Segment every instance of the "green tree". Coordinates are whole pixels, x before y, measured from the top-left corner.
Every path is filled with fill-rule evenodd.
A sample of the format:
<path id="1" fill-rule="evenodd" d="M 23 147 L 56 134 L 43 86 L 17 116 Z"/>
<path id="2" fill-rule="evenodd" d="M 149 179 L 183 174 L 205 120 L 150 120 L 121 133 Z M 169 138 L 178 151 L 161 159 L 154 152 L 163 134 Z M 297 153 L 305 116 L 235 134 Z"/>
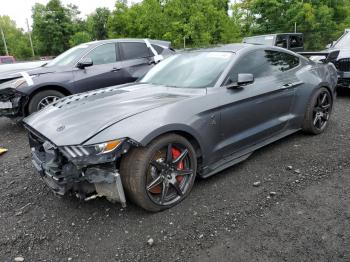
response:
<path id="1" fill-rule="evenodd" d="M 305 34 L 305 45 L 307 49 L 321 49 L 333 39 L 338 38 L 346 26 L 349 26 L 350 4 L 350 0 L 335 0 L 331 1 L 327 0 L 311 1 L 303 0 L 245 0 L 233 6 L 234 13 L 233 16 L 240 21 L 241 27 L 241 31 L 243 35 L 272 33 L 285 32 L 293 32 L 296 24 L 297 31 Z"/>
<path id="2" fill-rule="evenodd" d="M 24 60 L 30 58 L 32 54 L 31 52 L 29 39 L 27 34 L 21 29 L 17 28 L 15 22 L 11 20 L 9 16 L 0 16 L 0 25 L 2 28 L 4 33 L 9 54 L 14 56 L 20 60 Z M 0 37 L 0 55 L 4 55 L 6 54 L 4 45 L 2 40 Z"/>
<path id="3" fill-rule="evenodd" d="M 60 0 L 50 0 L 47 5 L 37 4 L 33 7 L 33 36 L 38 53 L 42 55 L 58 55 L 70 47 L 69 41 L 74 33 L 79 12 L 76 6 L 71 5 L 67 7 L 63 6 Z"/>
<path id="4" fill-rule="evenodd" d="M 183 47 L 184 38 L 187 46 L 191 47 L 206 46 L 211 44 L 233 42 L 239 38 L 239 28 L 234 21 L 228 15 L 228 1 L 218 0 L 199 0 L 195 1 L 179 0 L 169 0 L 165 1 L 153 0 L 147 0 L 129 7 L 126 5 L 125 1 L 117 0 L 115 8 L 108 22 L 108 31 L 110 37 L 144 37 L 162 39 L 171 41 L 175 47 Z"/>
<path id="5" fill-rule="evenodd" d="M 78 32 L 74 34 L 69 41 L 69 43 L 71 47 L 84 43 L 91 41 L 91 35 L 86 32 Z"/>
<path id="6" fill-rule="evenodd" d="M 102 40 L 107 38 L 108 37 L 107 30 L 107 25 L 110 14 L 110 12 L 108 8 L 97 8 L 96 11 L 88 16 L 86 21 L 87 27 L 87 29 L 91 36 L 93 40 Z"/>

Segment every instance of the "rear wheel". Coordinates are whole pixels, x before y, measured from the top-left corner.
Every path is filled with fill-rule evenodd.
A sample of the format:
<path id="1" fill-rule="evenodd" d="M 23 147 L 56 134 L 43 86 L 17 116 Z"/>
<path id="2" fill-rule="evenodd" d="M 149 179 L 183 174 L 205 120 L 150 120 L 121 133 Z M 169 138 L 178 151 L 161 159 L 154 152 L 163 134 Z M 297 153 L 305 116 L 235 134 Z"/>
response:
<path id="1" fill-rule="evenodd" d="M 28 113 L 31 114 L 42 109 L 52 103 L 65 96 L 65 95 L 58 91 L 54 90 L 44 90 L 46 91 L 42 91 L 34 95 L 31 99 L 28 105 Z"/>
<path id="2" fill-rule="evenodd" d="M 122 160 L 120 170 L 123 183 L 126 192 L 131 200 L 144 209 L 155 212 L 169 208 L 177 204 L 187 197 L 191 190 L 195 179 L 197 164 L 195 153 L 192 145 L 184 138 L 175 134 L 170 134 L 158 138 L 145 148 L 135 148 L 126 155 Z"/>
<path id="3" fill-rule="evenodd" d="M 333 105 L 332 97 L 327 88 L 321 88 L 315 92 L 312 97 L 308 104 L 304 119 L 303 128 L 304 131 L 311 134 L 320 134 L 325 130 L 328 125 Z"/>

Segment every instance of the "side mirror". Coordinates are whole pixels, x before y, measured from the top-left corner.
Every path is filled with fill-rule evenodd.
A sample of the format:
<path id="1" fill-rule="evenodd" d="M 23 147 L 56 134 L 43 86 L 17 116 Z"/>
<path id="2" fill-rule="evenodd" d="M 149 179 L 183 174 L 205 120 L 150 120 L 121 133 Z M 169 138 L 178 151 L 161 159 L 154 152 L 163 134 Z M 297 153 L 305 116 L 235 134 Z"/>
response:
<path id="1" fill-rule="evenodd" d="M 227 85 L 226 86 L 227 89 L 232 89 L 244 86 L 250 84 L 254 82 L 254 78 L 253 74 L 240 73 L 237 78 L 237 82 L 232 81 L 230 76 L 231 83 Z"/>
<path id="2" fill-rule="evenodd" d="M 86 57 L 84 58 L 80 61 L 78 62 L 77 67 L 81 69 L 83 69 L 87 67 L 89 67 L 93 65 L 93 62 L 91 58 L 90 57 Z"/>
<path id="3" fill-rule="evenodd" d="M 239 86 L 242 86 L 250 84 L 254 82 L 254 78 L 253 74 L 238 74 L 238 80 L 237 82 Z"/>

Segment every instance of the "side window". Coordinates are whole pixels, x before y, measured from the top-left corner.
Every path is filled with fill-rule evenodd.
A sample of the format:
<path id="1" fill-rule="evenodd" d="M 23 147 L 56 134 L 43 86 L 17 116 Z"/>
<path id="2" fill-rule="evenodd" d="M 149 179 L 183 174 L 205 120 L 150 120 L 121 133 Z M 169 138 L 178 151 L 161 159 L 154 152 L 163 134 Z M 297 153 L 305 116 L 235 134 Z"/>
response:
<path id="1" fill-rule="evenodd" d="M 123 58 L 126 60 L 149 57 L 151 56 L 150 51 L 146 44 L 145 43 L 131 42 L 122 42 L 124 43 L 120 43 L 120 47 L 123 54 Z"/>
<path id="2" fill-rule="evenodd" d="M 230 79 L 228 83 L 225 84 L 227 84 L 235 82 L 237 82 L 238 74 L 243 73 L 253 74 L 255 78 L 257 78 L 267 76 L 271 73 L 271 69 L 266 59 L 264 50 L 257 50 L 259 51 L 254 51 L 250 53 L 249 53 L 243 57 L 236 63 L 235 64 L 230 73 Z"/>
<path id="3" fill-rule="evenodd" d="M 165 49 L 160 46 L 152 44 L 152 47 L 156 50 L 158 54 L 161 54 L 163 51 Z"/>
<path id="4" fill-rule="evenodd" d="M 296 35 L 291 35 L 290 38 L 290 48 L 296 48 L 303 47 L 303 41 L 302 36 Z"/>
<path id="5" fill-rule="evenodd" d="M 278 35 L 276 41 L 276 46 L 283 48 L 287 48 L 288 47 L 287 43 L 288 45 L 288 39 L 287 35 Z"/>
<path id="6" fill-rule="evenodd" d="M 116 52 L 116 47 L 114 43 L 110 43 L 112 44 L 105 44 L 97 47 L 90 52 L 87 56 L 91 58 L 93 62 L 93 65 L 97 65 L 113 63 L 117 61 Z"/>
<path id="7" fill-rule="evenodd" d="M 276 51 L 269 50 L 265 50 L 265 56 L 270 68 L 271 72 L 283 72 L 291 69 L 299 65 L 299 58 L 293 55 L 287 53 Z"/>
<path id="8" fill-rule="evenodd" d="M 283 72 L 293 68 L 299 65 L 299 58 L 293 55 L 287 54 L 287 53 L 269 50 L 258 50 L 247 54 L 238 61 L 237 61 L 229 74 L 229 81 L 224 84 L 229 84 L 233 82 L 237 82 L 238 74 L 242 73 L 253 74 L 255 78 L 257 78 L 269 76 Z"/>

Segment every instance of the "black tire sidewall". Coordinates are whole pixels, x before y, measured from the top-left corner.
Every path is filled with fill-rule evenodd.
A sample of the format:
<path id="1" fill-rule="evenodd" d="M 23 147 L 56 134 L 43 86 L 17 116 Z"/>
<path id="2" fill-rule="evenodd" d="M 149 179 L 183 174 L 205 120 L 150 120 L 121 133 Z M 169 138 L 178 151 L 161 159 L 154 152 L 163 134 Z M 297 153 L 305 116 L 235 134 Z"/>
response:
<path id="1" fill-rule="evenodd" d="M 37 111 L 37 108 L 40 101 L 46 97 L 51 96 L 56 96 L 60 98 L 64 97 L 65 95 L 62 93 L 58 91 L 54 90 L 43 90 L 45 91 L 41 91 L 34 95 L 30 100 L 28 104 L 28 110 L 27 110 L 29 115 Z"/>

